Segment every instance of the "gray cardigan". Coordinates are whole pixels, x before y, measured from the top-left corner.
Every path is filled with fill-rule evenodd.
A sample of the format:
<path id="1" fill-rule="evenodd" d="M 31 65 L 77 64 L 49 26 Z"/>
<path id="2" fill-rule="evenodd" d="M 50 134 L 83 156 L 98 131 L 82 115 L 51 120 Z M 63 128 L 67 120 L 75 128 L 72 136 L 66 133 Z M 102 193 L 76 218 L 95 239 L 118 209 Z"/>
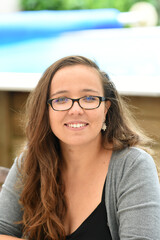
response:
<path id="1" fill-rule="evenodd" d="M 138 148 L 127 148 L 120 151 L 114 151 L 112 155 L 108 171 L 106 183 L 105 195 L 108 223 L 113 240 L 160 240 L 160 187 L 156 168 L 153 160 L 149 154 Z M 22 218 L 22 213 L 20 205 L 18 204 L 19 194 L 15 191 L 14 186 L 17 178 L 18 170 L 15 161 L 3 186 L 0 196 L 0 234 L 10 235 L 20 237 L 22 236 L 21 226 L 14 223 Z"/>

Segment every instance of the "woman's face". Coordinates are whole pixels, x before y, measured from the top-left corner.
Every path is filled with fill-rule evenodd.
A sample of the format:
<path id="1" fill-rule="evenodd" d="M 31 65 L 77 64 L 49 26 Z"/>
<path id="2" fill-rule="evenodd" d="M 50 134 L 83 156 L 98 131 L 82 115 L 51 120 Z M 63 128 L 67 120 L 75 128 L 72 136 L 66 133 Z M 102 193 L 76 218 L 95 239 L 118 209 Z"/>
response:
<path id="1" fill-rule="evenodd" d="M 50 106 L 49 111 L 49 119 L 51 128 L 53 132 L 57 137 L 60 140 L 61 144 L 74 145 L 81 145 L 89 143 L 93 141 L 97 141 L 101 139 L 101 131 L 102 125 L 105 119 L 106 114 L 110 104 L 109 102 L 102 102 L 98 108 L 90 110 L 85 110 L 81 108 L 77 102 L 74 103 L 71 109 L 64 111 L 54 111 Z M 81 65 L 76 65 L 74 66 L 67 66 L 57 71 L 53 78 L 51 82 L 50 93 L 50 98 L 69 97 L 74 99 L 86 96 L 103 96 L 103 90 L 101 81 L 98 72 L 93 68 L 87 66 Z"/>

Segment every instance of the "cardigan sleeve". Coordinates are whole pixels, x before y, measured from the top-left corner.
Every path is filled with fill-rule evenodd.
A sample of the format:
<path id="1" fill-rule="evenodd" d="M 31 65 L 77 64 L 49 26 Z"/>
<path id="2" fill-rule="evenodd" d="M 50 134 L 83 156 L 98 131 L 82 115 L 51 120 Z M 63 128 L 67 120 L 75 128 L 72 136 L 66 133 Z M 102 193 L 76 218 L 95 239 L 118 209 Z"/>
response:
<path id="1" fill-rule="evenodd" d="M 0 193 L 0 234 L 5 235 L 9 235 L 17 237 L 21 237 L 22 236 L 21 225 L 16 223 L 22 219 L 22 214 L 21 207 L 19 203 L 19 192 L 16 188 L 16 186 L 17 180 L 19 175 L 17 167 L 17 161 L 15 161 L 12 167 L 9 172 L 7 177 L 2 187 L 2 189 Z"/>
<path id="2" fill-rule="evenodd" d="M 121 167 L 118 181 L 116 183 L 116 203 L 117 213 L 116 213 L 119 232 L 119 236 L 120 240 L 126 240 L 130 239 L 135 240 L 160 240 L 160 187 L 156 168 L 153 160 L 150 155 L 145 152 L 141 150 L 134 149 L 134 150 L 129 152 L 126 156 Z"/>

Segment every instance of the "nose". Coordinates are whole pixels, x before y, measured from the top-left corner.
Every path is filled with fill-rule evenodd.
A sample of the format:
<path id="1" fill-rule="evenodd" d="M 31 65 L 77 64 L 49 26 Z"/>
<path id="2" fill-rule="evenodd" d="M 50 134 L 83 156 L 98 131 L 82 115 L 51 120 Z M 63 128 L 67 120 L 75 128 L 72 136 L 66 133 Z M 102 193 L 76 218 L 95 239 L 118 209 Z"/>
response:
<path id="1" fill-rule="evenodd" d="M 69 111 L 69 114 L 82 114 L 83 113 L 83 109 L 82 109 L 77 101 L 76 101 L 72 104 L 74 105 L 70 108 L 72 109 L 67 110 Z"/>

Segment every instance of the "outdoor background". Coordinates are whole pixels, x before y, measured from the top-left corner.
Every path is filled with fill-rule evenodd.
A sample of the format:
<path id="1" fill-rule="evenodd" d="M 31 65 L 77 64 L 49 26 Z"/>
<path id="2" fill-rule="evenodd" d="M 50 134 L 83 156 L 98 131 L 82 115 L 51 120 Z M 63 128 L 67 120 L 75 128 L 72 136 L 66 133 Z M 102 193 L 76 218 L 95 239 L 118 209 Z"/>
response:
<path id="1" fill-rule="evenodd" d="M 97 0 L 99 1 L 93 0 L 7 0 L 5 1 L 1 1 L 0 13 L 10 12 L 24 10 L 64 10 L 85 9 L 90 9 L 109 8 L 113 8 L 117 9 L 122 12 L 126 12 L 130 10 L 130 8 L 136 3 L 141 1 L 137 0 Z M 158 0 L 144 0 L 141 2 L 147 2 L 152 4 L 156 9 L 159 16 L 159 21 L 158 25 L 160 22 L 160 1 Z"/>
<path id="2" fill-rule="evenodd" d="M 0 166 L 11 167 L 15 157 L 21 152 L 25 143 L 25 137 L 23 121 L 25 118 L 24 112 L 26 100 L 29 94 L 29 91 L 7 90 L 0 90 Z M 87 9 L 112 8 L 117 9 L 122 12 L 128 12 L 135 3 L 140 1 L 134 0 L 77 0 L 16 0 L 7 0 L 1 2 L 0 14 L 16 12 L 16 11 L 53 10 L 64 10 Z M 154 158 L 158 168 L 160 165 L 160 99 L 160 94 L 155 96 L 142 94 L 143 95 L 132 95 L 125 93 L 124 95 L 127 100 L 129 104 L 133 106 L 133 111 L 136 119 L 139 124 L 149 136 L 150 136 L 157 142 L 153 147 L 155 154 Z M 149 2 L 156 8 L 158 16 L 158 21 L 157 25 L 160 25 L 160 0 L 149 0 L 144 2 Z M 127 28 L 130 26 L 126 26 Z M 16 62 L 16 55 L 15 60 Z"/>

